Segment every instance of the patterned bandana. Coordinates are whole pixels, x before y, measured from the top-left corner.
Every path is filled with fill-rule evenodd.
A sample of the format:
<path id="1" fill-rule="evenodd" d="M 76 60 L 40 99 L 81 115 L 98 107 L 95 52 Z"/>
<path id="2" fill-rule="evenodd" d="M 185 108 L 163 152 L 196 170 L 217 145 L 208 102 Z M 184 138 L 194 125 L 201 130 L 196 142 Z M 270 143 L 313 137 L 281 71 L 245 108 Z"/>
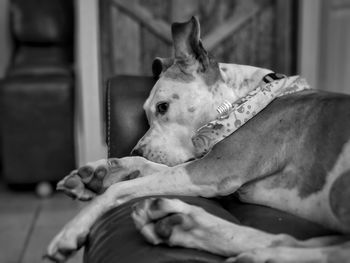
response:
<path id="1" fill-rule="evenodd" d="M 264 77 L 262 81 L 258 84 L 256 88 L 251 91 L 244 97 L 232 103 L 225 101 L 217 110 L 219 114 L 217 118 L 197 130 L 196 134 L 192 137 L 192 141 L 195 147 L 195 153 L 196 157 L 201 157 L 210 151 L 214 145 L 230 135 L 261 111 L 276 98 L 282 96 L 308 89 L 310 89 L 310 87 L 304 78 L 297 76 L 288 77 L 279 75 L 274 73 L 270 73 Z"/>

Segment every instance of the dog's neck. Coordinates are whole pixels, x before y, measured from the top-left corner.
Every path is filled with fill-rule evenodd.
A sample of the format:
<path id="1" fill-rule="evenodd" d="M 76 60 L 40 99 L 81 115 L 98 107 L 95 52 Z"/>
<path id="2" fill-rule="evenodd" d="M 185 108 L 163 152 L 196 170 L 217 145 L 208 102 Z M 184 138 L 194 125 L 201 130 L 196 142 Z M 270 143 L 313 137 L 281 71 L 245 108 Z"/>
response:
<path id="1" fill-rule="evenodd" d="M 265 75 L 273 71 L 267 69 L 250 66 L 244 65 L 231 64 L 219 63 L 219 67 L 225 84 L 231 91 L 232 95 L 226 94 L 226 96 L 230 96 L 226 100 L 233 102 L 240 98 L 244 97 L 249 92 L 255 89 Z"/>
<path id="2" fill-rule="evenodd" d="M 213 95 L 213 98 L 210 105 L 207 106 L 203 113 L 203 117 L 199 124 L 198 128 L 202 126 L 212 120 L 216 119 L 218 113 L 217 109 L 226 101 L 230 103 L 233 103 L 245 96 L 251 91 L 255 89 L 259 84 L 264 76 L 272 71 L 267 69 L 250 66 L 243 65 L 231 64 L 219 63 L 220 74 L 221 76 L 220 80 L 215 83 L 210 89 Z"/>

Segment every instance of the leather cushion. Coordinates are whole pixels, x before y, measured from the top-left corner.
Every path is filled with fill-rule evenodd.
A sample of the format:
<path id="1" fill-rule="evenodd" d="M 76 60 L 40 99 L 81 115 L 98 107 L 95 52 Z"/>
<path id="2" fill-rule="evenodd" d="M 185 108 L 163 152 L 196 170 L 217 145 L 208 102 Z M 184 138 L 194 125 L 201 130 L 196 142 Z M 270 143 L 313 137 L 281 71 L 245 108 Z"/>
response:
<path id="1" fill-rule="evenodd" d="M 148 128 L 148 123 L 142 106 L 149 94 L 155 82 L 155 81 L 152 77 L 138 76 L 117 76 L 110 79 L 107 84 L 107 119 L 107 142 L 109 151 L 108 154 L 109 157 L 122 157 L 130 155 L 130 152 L 136 144 L 139 138 L 140 138 L 144 135 Z"/>
<path id="2" fill-rule="evenodd" d="M 74 100 L 73 79 L 61 77 L 46 76 L 39 78 L 30 77 L 16 78 L 7 78 L 2 84 L 1 91 L 3 124 L 2 129 L 3 175 L 7 183 L 12 184 L 24 184 L 37 183 L 41 181 L 50 181 L 55 182 L 61 179 L 63 175 L 67 174 L 75 168 L 74 154 L 73 121 L 73 104 Z"/>
<path id="3" fill-rule="evenodd" d="M 68 48 L 60 47 L 47 47 L 25 46 L 21 46 L 16 53 L 12 64 L 8 71 L 8 76 L 13 77 L 25 76 L 54 75 L 66 76 L 69 77 L 72 73 L 70 51 Z"/>
<path id="4" fill-rule="evenodd" d="M 225 259 L 223 257 L 199 250 L 161 245 L 155 246 L 147 242 L 140 233 L 136 230 L 131 217 L 131 208 L 134 203 L 149 197 L 143 197 L 131 201 L 111 210 L 101 217 L 93 227 L 89 237 L 87 246 L 85 252 L 85 263 L 134 263 L 138 262 L 147 263 L 190 262 L 221 262 Z M 164 196 L 168 198 L 178 198 L 190 204 L 199 206 L 203 208 L 208 212 L 234 223 L 251 226 L 272 233 L 288 233 L 298 238 L 303 239 L 330 234 L 335 234 L 318 225 L 283 212 L 263 206 L 243 204 L 234 199 L 225 200 L 232 206 L 227 210 L 220 205 L 226 202 L 222 200 L 218 201 L 213 199 L 211 200 L 198 197 L 170 196 Z"/>
<path id="5" fill-rule="evenodd" d="M 161 245 L 155 246 L 147 242 L 136 229 L 131 217 L 131 207 L 138 201 L 145 198 L 138 198 L 126 203 L 119 207 L 115 208 L 103 215 L 93 227 L 89 237 L 87 246 L 85 252 L 85 263 L 110 263 L 114 262 L 123 263 L 135 263 L 140 262 L 144 263 L 177 262 L 204 262 L 208 263 L 217 262 L 221 262 L 225 259 L 223 257 L 206 252 L 193 249 L 188 249 L 180 247 L 169 247 L 165 245 Z M 235 217 L 230 214 L 213 200 L 196 197 L 175 197 L 191 204 L 201 206 L 208 212 L 232 222 L 238 222 Z M 171 195 L 166 198 L 173 198 Z"/>

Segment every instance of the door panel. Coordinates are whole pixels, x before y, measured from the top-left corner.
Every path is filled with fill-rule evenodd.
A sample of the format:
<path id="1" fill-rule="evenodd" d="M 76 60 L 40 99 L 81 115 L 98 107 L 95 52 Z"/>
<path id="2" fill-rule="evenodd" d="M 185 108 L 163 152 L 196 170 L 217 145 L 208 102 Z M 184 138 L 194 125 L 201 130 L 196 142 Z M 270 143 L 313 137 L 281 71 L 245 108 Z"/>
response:
<path id="1" fill-rule="evenodd" d="M 104 80 L 117 74 L 151 75 L 151 62 L 156 57 L 170 57 L 172 53 L 170 26 L 172 22 L 188 20 L 194 14 L 200 19 L 203 42 L 208 51 L 221 62 L 227 62 L 252 65 L 269 68 L 281 73 L 290 74 L 295 72 L 295 47 L 296 39 L 293 35 L 295 31 L 294 14 L 296 1 L 287 0 L 169 0 L 100 0 L 101 9 L 102 71 Z"/>

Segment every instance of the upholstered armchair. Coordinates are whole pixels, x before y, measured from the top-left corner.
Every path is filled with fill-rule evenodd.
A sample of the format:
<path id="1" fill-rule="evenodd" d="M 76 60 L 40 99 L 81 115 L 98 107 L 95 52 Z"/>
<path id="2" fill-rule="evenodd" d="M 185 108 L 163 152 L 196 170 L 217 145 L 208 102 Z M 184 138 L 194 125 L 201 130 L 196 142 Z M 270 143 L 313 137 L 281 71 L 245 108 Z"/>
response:
<path id="1" fill-rule="evenodd" d="M 10 5 L 10 22 L 14 51 L 5 77 L 2 82 L 0 89 L 1 95 L 2 120 L 1 137 L 2 141 L 1 148 L 4 180 L 11 186 L 30 186 L 42 181 L 55 182 L 62 178 L 62 174 L 66 174 L 75 167 L 73 134 L 74 100 L 73 41 L 74 24 L 73 19 L 73 0 L 11 0 Z"/>
<path id="2" fill-rule="evenodd" d="M 192 249 L 163 246 L 154 246 L 146 242 L 142 236 L 137 231 L 130 216 L 131 212 L 131 206 L 142 198 L 131 201 L 111 210 L 101 217 L 93 227 L 88 239 L 84 260 L 85 263 L 132 263 L 139 262 L 146 263 L 169 262 L 223 262 L 223 257 Z M 142 107 L 155 81 L 152 77 L 116 76 L 108 81 L 106 99 L 106 135 L 109 151 L 109 157 L 122 157 L 129 154 L 139 138 L 144 134 L 148 127 Z M 287 233 L 301 239 L 324 235 L 331 233 L 330 231 L 310 222 L 289 214 L 273 209 L 257 205 L 244 204 L 237 200 L 234 195 L 220 200 L 191 197 L 170 196 L 170 198 L 179 198 L 188 203 L 200 206 L 208 211 L 229 221 L 254 227 L 272 233 Z"/>

